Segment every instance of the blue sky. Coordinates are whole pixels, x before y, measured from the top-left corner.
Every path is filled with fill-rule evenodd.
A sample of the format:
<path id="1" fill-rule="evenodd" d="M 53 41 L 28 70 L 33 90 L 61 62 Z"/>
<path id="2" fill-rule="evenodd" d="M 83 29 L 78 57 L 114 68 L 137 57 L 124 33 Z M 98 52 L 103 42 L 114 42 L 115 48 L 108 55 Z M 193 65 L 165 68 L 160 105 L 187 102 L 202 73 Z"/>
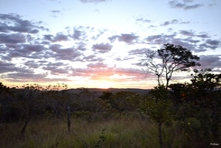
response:
<path id="1" fill-rule="evenodd" d="M 147 73 L 145 68 L 136 65 L 143 56 L 147 49 L 156 50 L 160 48 L 167 43 L 171 43 L 176 45 L 180 45 L 190 50 L 200 57 L 202 66 L 199 68 L 211 68 L 216 72 L 220 72 L 221 42 L 221 34 L 220 30 L 221 22 L 221 1 L 217 0 L 152 0 L 48 0 L 40 0 L 36 1 L 24 0 L 0 0 L 0 70 L 1 80 L 5 85 L 14 86 L 30 83 L 37 83 L 43 85 L 62 83 L 66 83 L 70 88 L 87 87 L 107 87 L 130 88 L 150 88 L 156 85 L 156 77 L 150 73 Z M 189 79 L 190 73 L 184 74 L 177 73 L 173 82 L 184 81 Z"/>

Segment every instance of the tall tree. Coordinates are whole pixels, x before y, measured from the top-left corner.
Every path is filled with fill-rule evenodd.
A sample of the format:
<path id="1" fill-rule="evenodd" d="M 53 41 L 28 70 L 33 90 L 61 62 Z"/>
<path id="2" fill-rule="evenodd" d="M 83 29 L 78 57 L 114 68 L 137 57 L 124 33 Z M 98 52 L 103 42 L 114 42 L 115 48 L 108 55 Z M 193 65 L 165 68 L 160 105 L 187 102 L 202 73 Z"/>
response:
<path id="1" fill-rule="evenodd" d="M 165 81 L 166 85 L 165 83 L 166 88 L 168 87 L 169 83 L 172 78 L 174 72 L 179 71 L 187 71 L 190 67 L 199 66 L 200 66 L 200 63 L 196 62 L 201 58 L 197 57 L 199 56 L 193 55 L 191 51 L 179 45 L 175 45 L 167 43 L 168 44 L 164 44 L 164 48 L 160 49 L 156 51 L 148 50 L 146 53 L 146 58 L 141 61 L 140 65 L 145 66 L 148 68 L 147 70 L 154 73 L 157 77 L 158 83 L 158 85 L 163 85 L 163 81 Z"/>

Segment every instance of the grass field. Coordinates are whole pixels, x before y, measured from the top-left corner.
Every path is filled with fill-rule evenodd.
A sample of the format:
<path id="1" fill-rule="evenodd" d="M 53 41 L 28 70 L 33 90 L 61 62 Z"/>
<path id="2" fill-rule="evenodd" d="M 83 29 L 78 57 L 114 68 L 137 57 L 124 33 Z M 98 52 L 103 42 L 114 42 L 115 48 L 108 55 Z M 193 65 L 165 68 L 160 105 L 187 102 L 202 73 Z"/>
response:
<path id="1" fill-rule="evenodd" d="M 152 122 L 142 119 L 135 119 L 133 118 L 129 119 L 122 117 L 123 118 L 104 120 L 102 121 L 90 122 L 80 119 L 72 119 L 71 130 L 69 133 L 67 129 L 66 120 L 58 119 L 31 120 L 27 127 L 26 131 L 23 136 L 20 132 L 24 122 L 20 122 L 7 124 L 1 126 L 0 137 L 1 140 L 0 145 L 1 148 L 155 148 L 159 147 L 158 137 L 157 132 L 157 128 Z M 167 126 L 163 126 L 163 139 L 166 147 L 180 148 L 184 146 L 186 142 L 185 133 L 182 133 L 178 127 L 172 126 L 168 128 Z"/>

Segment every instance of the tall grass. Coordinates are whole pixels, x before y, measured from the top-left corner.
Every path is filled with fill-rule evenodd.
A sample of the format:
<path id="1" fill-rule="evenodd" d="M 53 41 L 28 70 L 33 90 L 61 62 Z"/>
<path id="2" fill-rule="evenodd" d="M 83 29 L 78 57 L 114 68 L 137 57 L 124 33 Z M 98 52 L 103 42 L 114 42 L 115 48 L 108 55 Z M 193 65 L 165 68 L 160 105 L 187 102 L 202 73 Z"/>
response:
<path id="1" fill-rule="evenodd" d="M 72 119 L 72 124 L 70 133 L 68 132 L 66 120 L 56 119 L 46 119 L 34 121 L 30 121 L 25 133 L 21 135 L 20 131 L 24 123 L 20 122 L 7 124 L 4 128 L 1 128 L 0 135 L 1 140 L 0 145 L 1 148 L 155 148 L 159 147 L 158 139 L 157 128 L 153 123 L 143 119 L 127 118 L 119 118 L 117 119 L 112 119 L 93 122 L 89 122 L 81 119 Z M 182 148 L 185 143 L 185 134 L 178 128 L 175 125 L 170 127 L 163 126 L 163 139 L 166 147 Z"/>

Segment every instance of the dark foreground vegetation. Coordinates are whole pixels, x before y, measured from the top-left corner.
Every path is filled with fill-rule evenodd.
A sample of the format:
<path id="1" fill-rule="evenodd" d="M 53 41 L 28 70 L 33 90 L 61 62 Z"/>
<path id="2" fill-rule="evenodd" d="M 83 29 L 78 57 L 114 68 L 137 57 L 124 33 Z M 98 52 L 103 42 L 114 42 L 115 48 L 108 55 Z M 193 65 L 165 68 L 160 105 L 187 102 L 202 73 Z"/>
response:
<path id="1" fill-rule="evenodd" d="M 36 84 L 32 85 L 27 85 L 22 88 L 9 88 L 1 83 L 0 88 L 0 147 L 11 148 L 16 147 L 34 147 L 38 148 L 57 147 L 77 147 L 81 148 L 89 147 L 93 148 L 100 147 L 117 147 L 128 148 L 143 147 L 147 148 L 166 147 L 166 148 L 173 147 L 220 147 L 221 122 L 221 93 L 219 80 L 221 75 L 203 71 L 194 75 L 190 84 L 171 84 L 167 90 L 164 86 L 159 86 L 151 90 L 146 94 L 139 94 L 135 92 L 126 91 L 122 91 L 114 93 L 108 92 L 104 92 L 98 97 L 92 92 L 87 89 L 81 88 L 77 94 L 67 90 L 65 85 L 58 85 L 51 87 L 43 88 Z"/>
<path id="2" fill-rule="evenodd" d="M 170 84 L 173 73 L 177 71 L 185 71 L 189 68 L 200 64 L 196 62 L 199 58 L 186 49 L 181 46 L 175 46 L 171 44 L 165 44 L 165 49 L 158 50 L 158 58 L 162 59 L 160 64 L 154 62 L 156 53 L 152 51 L 146 54 L 147 59 L 140 64 L 148 67 L 157 77 L 158 86 L 151 90 L 144 93 L 128 90 L 112 92 L 106 91 L 98 95 L 97 93 L 84 88 L 78 89 L 78 91 L 68 90 L 66 84 L 50 86 L 43 88 L 36 84 L 31 85 L 27 84 L 21 88 L 10 88 L 0 83 L 0 147 L 7 148 L 101 148 L 187 148 L 198 148 L 221 147 L 221 74 L 217 73 L 213 73 L 209 70 L 195 70 L 189 83 L 182 83 Z M 166 82 L 164 86 L 162 82 Z"/>

